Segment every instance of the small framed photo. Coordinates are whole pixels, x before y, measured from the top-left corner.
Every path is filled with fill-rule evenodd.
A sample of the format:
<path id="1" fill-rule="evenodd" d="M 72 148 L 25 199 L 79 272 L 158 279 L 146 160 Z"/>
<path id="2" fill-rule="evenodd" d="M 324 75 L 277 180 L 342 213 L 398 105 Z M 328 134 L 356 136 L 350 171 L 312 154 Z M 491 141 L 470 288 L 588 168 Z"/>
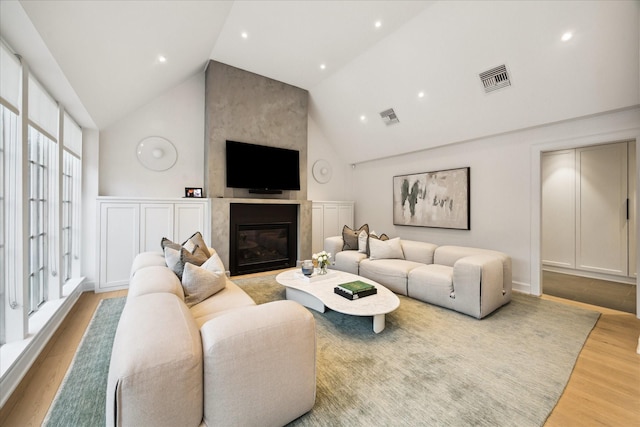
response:
<path id="1" fill-rule="evenodd" d="M 202 198 L 203 196 L 202 188 L 196 188 L 186 187 L 185 190 L 185 197 L 190 198 Z"/>

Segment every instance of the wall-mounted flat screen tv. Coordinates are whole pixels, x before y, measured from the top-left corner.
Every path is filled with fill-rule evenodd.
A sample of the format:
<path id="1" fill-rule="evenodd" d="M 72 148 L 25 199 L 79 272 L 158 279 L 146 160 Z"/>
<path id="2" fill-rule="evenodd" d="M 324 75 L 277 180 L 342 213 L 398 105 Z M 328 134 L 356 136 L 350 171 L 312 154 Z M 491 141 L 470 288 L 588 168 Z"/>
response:
<path id="1" fill-rule="evenodd" d="M 248 189 L 253 192 L 277 192 L 283 190 L 300 190 L 300 184 L 299 151 L 295 150 L 226 140 L 226 183 L 227 187 Z"/>

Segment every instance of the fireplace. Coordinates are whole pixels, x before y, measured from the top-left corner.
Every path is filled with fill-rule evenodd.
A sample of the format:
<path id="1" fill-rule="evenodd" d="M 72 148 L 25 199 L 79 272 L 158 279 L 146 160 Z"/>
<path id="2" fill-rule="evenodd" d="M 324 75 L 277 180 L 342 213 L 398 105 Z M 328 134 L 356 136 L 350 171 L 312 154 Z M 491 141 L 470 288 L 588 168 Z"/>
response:
<path id="1" fill-rule="evenodd" d="M 229 255 L 229 268 L 232 275 L 260 272 L 292 267 L 296 265 L 297 252 L 298 206 L 293 204 L 270 204 L 230 203 Z"/>

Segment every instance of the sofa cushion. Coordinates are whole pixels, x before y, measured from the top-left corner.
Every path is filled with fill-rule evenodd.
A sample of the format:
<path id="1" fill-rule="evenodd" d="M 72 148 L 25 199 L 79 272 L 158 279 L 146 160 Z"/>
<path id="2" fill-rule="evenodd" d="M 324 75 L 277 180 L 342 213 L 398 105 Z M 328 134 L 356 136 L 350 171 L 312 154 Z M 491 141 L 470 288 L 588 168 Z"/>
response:
<path id="1" fill-rule="evenodd" d="M 233 310 L 239 307 L 250 306 L 256 305 L 252 298 L 246 293 L 236 284 L 225 276 L 226 285 L 223 289 L 214 295 L 191 307 L 190 310 L 199 328 L 207 321 L 227 311 Z"/>
<path id="2" fill-rule="evenodd" d="M 170 293 L 174 294 L 182 300 L 184 300 L 184 295 L 183 288 L 175 273 L 165 266 L 151 266 L 138 270 L 130 281 L 127 296 L 127 301 L 135 297 L 152 293 Z"/>
<path id="3" fill-rule="evenodd" d="M 184 300 L 186 305 L 190 308 L 220 291 L 226 286 L 226 274 L 222 271 L 211 271 L 204 268 L 189 263 L 185 264 L 181 282 L 184 289 L 185 296 Z"/>
<path id="4" fill-rule="evenodd" d="M 340 251 L 335 254 L 334 258 L 334 262 L 331 267 L 338 270 L 354 274 L 359 274 L 359 264 L 361 260 L 366 259 L 367 255 L 358 251 Z"/>
<path id="5" fill-rule="evenodd" d="M 350 250 L 358 250 L 358 237 L 360 232 L 364 230 L 368 235 L 369 229 L 368 224 L 363 224 L 359 229 L 355 230 L 352 229 L 346 225 L 344 225 L 342 233 L 343 241 L 343 251 Z"/>
<path id="6" fill-rule="evenodd" d="M 200 425 L 203 415 L 203 371 L 202 344 L 198 327 L 185 304 L 175 295 L 168 293 L 154 293 L 133 298 L 127 302 L 120 318 L 114 341 L 107 383 L 106 400 L 106 417 L 107 425 L 157 426 Z"/>
<path id="7" fill-rule="evenodd" d="M 313 408 L 316 395 L 316 362 L 315 323 L 313 315 L 298 303 L 284 300 L 238 309 L 211 320 L 202 326 L 201 331 L 203 350 L 204 380 L 204 423 L 209 426 L 284 426 Z"/>
<path id="8" fill-rule="evenodd" d="M 404 259 L 404 255 L 399 237 L 398 237 L 384 241 L 376 239 L 371 239 L 369 243 L 370 247 L 370 260 L 383 259 Z"/>
<path id="9" fill-rule="evenodd" d="M 378 260 L 364 259 L 360 262 L 359 269 L 359 275 L 375 281 L 388 288 L 397 294 L 407 295 L 407 278 L 410 271 L 425 264 L 405 260 L 395 259 L 380 259 Z"/>
<path id="10" fill-rule="evenodd" d="M 438 246 L 434 244 L 425 242 L 408 240 L 402 240 L 401 243 L 405 259 L 408 260 L 418 262 L 425 264 L 434 264 L 434 252 Z"/>
<path id="11" fill-rule="evenodd" d="M 428 264 L 409 271 L 407 288 L 408 296 L 423 301 L 445 307 L 450 308 L 454 308 L 453 279 L 453 267 L 437 264 Z"/>
<path id="12" fill-rule="evenodd" d="M 155 252 L 151 251 L 149 252 L 143 252 L 138 254 L 134 259 L 131 269 L 130 277 L 133 277 L 138 270 L 150 266 L 166 266 L 165 258 L 163 252 Z"/>

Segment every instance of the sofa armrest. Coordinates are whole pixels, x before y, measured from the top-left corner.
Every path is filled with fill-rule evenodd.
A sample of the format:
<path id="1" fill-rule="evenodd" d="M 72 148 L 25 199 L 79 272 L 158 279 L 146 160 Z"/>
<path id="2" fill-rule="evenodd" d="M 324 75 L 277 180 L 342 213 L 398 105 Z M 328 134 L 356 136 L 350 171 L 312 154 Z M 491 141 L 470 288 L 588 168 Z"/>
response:
<path id="1" fill-rule="evenodd" d="M 342 250 L 344 243 L 342 236 L 333 236 L 325 238 L 323 248 L 326 252 L 332 254 L 332 260 L 336 261 L 335 260 L 335 255 Z"/>
<path id="2" fill-rule="evenodd" d="M 465 313 L 480 319 L 489 314 L 499 307 L 510 301 L 510 291 L 508 295 L 503 288 L 503 260 L 498 256 L 486 254 L 466 256 L 455 262 L 453 269 L 453 285 L 456 311 Z"/>
<path id="3" fill-rule="evenodd" d="M 284 425 L 312 409 L 315 401 L 316 383 L 316 363 L 315 320 L 309 311 L 294 301 L 276 301 L 260 305 L 240 308 L 210 320 L 201 327 L 204 363 L 204 420 L 207 425 L 254 425 L 277 426 Z"/>

